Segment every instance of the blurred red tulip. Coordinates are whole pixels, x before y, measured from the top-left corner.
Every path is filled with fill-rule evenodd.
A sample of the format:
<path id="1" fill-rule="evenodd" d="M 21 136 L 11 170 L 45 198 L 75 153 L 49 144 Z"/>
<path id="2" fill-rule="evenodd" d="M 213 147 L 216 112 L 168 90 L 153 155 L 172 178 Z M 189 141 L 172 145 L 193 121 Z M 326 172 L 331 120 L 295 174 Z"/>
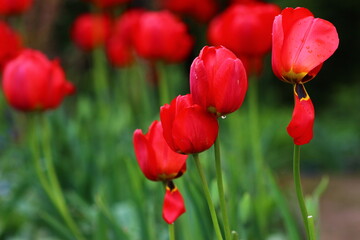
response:
<path id="1" fill-rule="evenodd" d="M 160 116 L 164 131 L 164 137 L 170 148 L 179 153 L 188 154 L 198 153 L 206 150 L 214 144 L 218 134 L 218 125 L 217 118 L 203 109 L 198 105 L 193 103 L 191 94 L 183 96 L 179 96 L 172 100 L 171 104 L 166 104 L 160 108 Z"/>
<path id="2" fill-rule="evenodd" d="M 279 14 L 281 10 L 277 5 L 266 3 L 259 2 L 251 4 L 241 4 L 233 5 L 212 20 L 209 26 L 208 33 L 208 39 L 211 45 L 223 45 L 235 53 L 242 61 L 249 75 L 253 73 L 260 74 L 262 69 L 264 55 L 271 50 L 271 36 L 272 24 L 275 16 Z"/>
<path id="3" fill-rule="evenodd" d="M 10 61 L 5 67 L 3 74 L 3 78 L 2 85 L 5 97 L 11 106 L 19 110 L 25 111 L 44 110 L 53 109 L 59 106 L 64 97 L 74 92 L 75 89 L 73 85 L 65 79 L 65 74 L 57 60 L 50 61 L 44 54 L 36 50 L 26 49 L 16 58 Z"/>
<path id="4" fill-rule="evenodd" d="M 2 71 L 6 63 L 18 55 L 22 49 L 22 45 L 20 36 L 9 27 L 5 22 L 1 21 L 0 22 L 0 71 Z"/>
<path id="5" fill-rule="evenodd" d="M 320 70 L 324 61 L 328 59 L 333 54 L 337 48 L 339 43 L 338 35 L 335 27 L 328 21 L 318 18 L 314 18 L 312 13 L 308 10 L 304 8 L 286 8 L 275 18 L 273 26 L 272 61 L 272 65 L 274 73 L 279 79 L 289 83 L 304 83 L 315 77 Z"/>
<path id="6" fill-rule="evenodd" d="M 33 0 L 0 0 L 0 15 L 13 15 L 20 14 L 26 11 L 32 6 Z"/>
<path id="7" fill-rule="evenodd" d="M 295 105 L 292 117 L 292 119 L 287 128 L 288 133 L 293 139 L 295 144 L 300 145 L 306 144 L 310 142 L 313 137 L 313 126 L 314 122 L 315 114 L 314 108 L 312 102 L 303 85 L 304 84 L 294 84 L 294 93 Z"/>
<path id="8" fill-rule="evenodd" d="M 102 8 L 107 8 L 114 7 L 121 4 L 126 3 L 132 1 L 130 0 L 86 0 L 84 1 L 90 2 L 96 5 L 97 7 Z"/>
<path id="9" fill-rule="evenodd" d="M 109 60 L 113 65 L 117 67 L 121 67 L 126 66 L 132 63 L 133 59 L 134 41 L 134 32 L 138 25 L 140 17 L 144 10 L 140 9 L 133 9 L 125 12 L 119 17 L 115 21 L 112 32 L 109 38 L 106 43 L 106 50 L 107 56 Z"/>
<path id="10" fill-rule="evenodd" d="M 163 4 L 165 8 L 177 13 L 184 14 L 191 16 L 202 22 L 206 22 L 212 18 L 215 15 L 218 8 L 216 1 L 212 0 L 199 0 L 195 1 L 189 0 L 164 0 Z"/>
<path id="11" fill-rule="evenodd" d="M 155 120 L 151 125 L 147 134 L 143 134 L 140 129 L 135 130 L 133 137 L 133 141 L 136 157 L 141 170 L 148 179 L 154 181 L 163 181 L 166 185 L 166 190 L 163 208 L 163 217 L 166 222 L 170 224 L 174 222 L 179 216 L 185 212 L 185 206 L 184 201 L 180 193 L 172 181 L 174 179 L 182 176 L 186 169 L 186 163 L 187 155 L 179 154 L 170 149 L 163 136 L 163 129 L 161 123 Z"/>
<path id="12" fill-rule="evenodd" d="M 111 22 L 109 17 L 105 15 L 97 14 L 93 14 L 87 13 L 81 15 L 77 17 L 73 24 L 72 30 L 71 32 L 71 36 L 76 45 L 80 48 L 85 51 L 89 51 L 104 44 L 110 33 L 111 26 Z"/>
<path id="13" fill-rule="evenodd" d="M 224 47 L 211 47 L 205 46 L 201 51 L 198 57 L 192 63 L 190 71 L 190 90 L 193 97 L 194 103 L 198 104 L 208 111 L 214 113 L 218 116 L 226 115 L 237 110 L 242 104 L 246 94 L 248 84 L 246 72 L 241 60 L 236 57 L 232 52 Z"/>
<path id="14" fill-rule="evenodd" d="M 138 54 L 142 57 L 151 60 L 164 60 L 168 62 L 178 62 L 184 60 L 189 54 L 193 44 L 192 37 L 188 34 L 186 25 L 170 12 L 166 11 L 161 11 L 159 12 L 147 12 L 141 15 L 138 27 L 134 35 L 135 41 L 135 48 Z"/>
<path id="15" fill-rule="evenodd" d="M 144 174 L 149 180 L 156 181 L 162 181 L 171 180 L 175 178 L 180 177 L 186 170 L 186 162 L 187 156 L 177 153 L 170 149 L 163 136 L 163 128 L 160 122 L 154 121 L 151 125 L 147 134 L 143 134 L 141 130 L 137 129 L 134 133 L 133 137 L 133 141 L 136 157 L 139 165 L 141 169 Z"/>

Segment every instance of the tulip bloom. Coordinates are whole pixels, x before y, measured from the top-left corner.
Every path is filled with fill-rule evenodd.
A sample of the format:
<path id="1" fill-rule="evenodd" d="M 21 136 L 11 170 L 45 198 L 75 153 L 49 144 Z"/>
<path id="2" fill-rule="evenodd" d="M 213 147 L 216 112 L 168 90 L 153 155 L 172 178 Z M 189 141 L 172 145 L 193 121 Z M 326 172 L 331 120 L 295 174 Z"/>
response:
<path id="1" fill-rule="evenodd" d="M 22 49 L 22 45 L 20 36 L 9 27 L 5 22 L 1 21 L 0 22 L 0 71 L 2 71 L 6 63 L 18 55 Z"/>
<path id="2" fill-rule="evenodd" d="M 155 120 L 151 125 L 147 134 L 143 134 L 140 129 L 135 130 L 133 137 L 133 141 L 136 157 L 141 170 L 148 179 L 154 181 L 162 181 L 166 183 L 166 190 L 163 208 L 163 217 L 166 222 L 170 224 L 174 222 L 179 216 L 185 212 L 185 208 L 184 201 L 180 193 L 173 183 L 172 180 L 181 176 L 186 170 L 186 162 L 187 156 L 185 155 L 179 154 L 170 149 L 163 136 L 163 129 L 161 123 Z"/>
<path id="3" fill-rule="evenodd" d="M 71 36 L 76 45 L 84 51 L 88 51 L 92 50 L 97 47 L 101 46 L 109 36 L 111 27 L 111 23 L 109 17 L 105 15 L 93 14 L 82 14 L 74 21 L 71 33 Z"/>
<path id="4" fill-rule="evenodd" d="M 215 15 L 218 7 L 215 1 L 213 0 L 199 0 L 195 1 L 189 0 L 163 0 L 164 2 L 164 7 L 169 10 L 177 13 L 184 14 L 191 16 L 202 22 L 206 22 Z"/>
<path id="5" fill-rule="evenodd" d="M 337 48 L 339 43 L 338 35 L 335 27 L 328 21 L 318 18 L 314 18 L 313 14 L 308 10 L 304 8 L 286 8 L 275 19 L 273 24 L 272 61 L 272 65 L 274 73 L 279 79 L 289 83 L 304 83 L 314 78 L 321 68 L 324 61 L 328 59 L 333 54 Z"/>
<path id="6" fill-rule="evenodd" d="M 246 72 L 241 60 L 236 57 L 231 51 L 223 47 L 211 47 L 205 46 L 201 51 L 198 57 L 193 60 L 190 71 L 190 90 L 193 97 L 194 103 L 198 104 L 206 110 L 219 116 L 225 115 L 235 111 L 242 105 L 247 89 L 248 84 Z"/>
<path id="7" fill-rule="evenodd" d="M 13 15 L 20 14 L 26 11 L 32 6 L 33 0 L 0 0 L 0 15 Z"/>
<path id="8" fill-rule="evenodd" d="M 248 75 L 253 73 L 260 74 L 262 69 L 264 55 L 271 51 L 271 34 L 274 17 L 282 11 L 277 5 L 268 3 L 256 2 L 250 4 L 236 4 L 232 5 L 221 14 L 214 18 L 209 25 L 208 34 L 209 43 L 213 45 L 221 45 L 233 51 L 242 61 L 247 71 Z"/>
<path id="9" fill-rule="evenodd" d="M 131 64 L 133 60 L 134 40 L 134 32 L 138 24 L 141 15 L 144 11 L 140 9 L 134 9 L 125 12 L 118 18 L 116 20 L 114 24 L 113 29 L 109 38 L 106 42 L 106 50 L 107 56 L 109 60 L 114 66 L 118 67 L 122 67 Z"/>
<path id="10" fill-rule="evenodd" d="M 2 85 L 5 97 L 10 105 L 18 110 L 25 111 L 33 111 L 38 110 L 42 111 L 58 107 L 65 96 L 74 92 L 74 86 L 65 79 L 65 75 L 57 60 L 50 61 L 45 55 L 38 51 L 29 49 L 25 49 L 19 56 L 8 63 L 5 67 L 3 74 L 3 78 Z"/>
<path id="11" fill-rule="evenodd" d="M 320 70 L 324 62 L 334 53 L 338 46 L 339 42 L 338 35 L 335 27 L 328 21 L 314 17 L 310 11 L 304 8 L 286 8 L 275 19 L 273 24 L 272 61 L 272 67 L 275 75 L 281 80 L 289 83 L 294 84 L 294 93 L 295 105 L 292 119 L 287 129 L 290 136 L 293 137 L 295 144 L 300 145 L 308 143 L 313 137 L 314 108 L 303 84 L 314 78 Z"/>
<path id="12" fill-rule="evenodd" d="M 209 113 L 197 104 L 194 104 L 191 94 L 188 94 L 184 96 L 179 96 L 172 100 L 171 104 L 166 104 L 160 108 L 160 117 L 164 130 L 164 137 L 170 148 L 179 153 L 188 154 L 198 153 L 206 150 L 212 146 L 217 138 L 219 125 L 218 124 L 217 119 L 214 115 Z"/>
<path id="13" fill-rule="evenodd" d="M 186 25 L 182 22 L 174 15 L 167 11 L 162 11 L 158 12 L 147 12 L 142 15 L 139 21 L 139 23 L 134 35 L 135 45 L 135 49 L 139 56 L 151 60 L 163 60 L 169 62 L 179 62 L 185 59 L 189 54 L 193 44 L 192 37 L 188 34 Z"/>

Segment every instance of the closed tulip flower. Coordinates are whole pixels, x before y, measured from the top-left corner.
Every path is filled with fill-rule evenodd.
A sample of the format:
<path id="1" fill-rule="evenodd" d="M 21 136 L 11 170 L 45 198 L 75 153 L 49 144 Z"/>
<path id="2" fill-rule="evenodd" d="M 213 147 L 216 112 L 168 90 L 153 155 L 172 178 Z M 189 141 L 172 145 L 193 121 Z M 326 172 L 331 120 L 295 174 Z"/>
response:
<path id="1" fill-rule="evenodd" d="M 87 13 L 81 15 L 74 20 L 73 26 L 71 31 L 71 35 L 72 39 L 78 47 L 85 51 L 89 51 L 104 44 L 110 33 L 111 26 L 111 22 L 109 17 L 105 15 L 97 14 L 91 14 Z"/>
<path id="2" fill-rule="evenodd" d="M 160 112 L 160 117 L 164 131 L 164 137 L 170 148 L 179 153 L 188 154 L 198 153 L 206 150 L 212 146 L 217 138 L 219 125 L 218 124 L 217 119 L 214 115 L 209 113 L 197 104 L 194 104 L 191 94 L 183 96 L 179 96 L 172 100 L 172 102 L 161 107 Z"/>
<path id="3" fill-rule="evenodd" d="M 306 144 L 312 139 L 313 133 L 313 124 L 315 115 L 313 106 L 309 96 L 307 93 L 303 84 L 314 78 L 320 70 L 324 62 L 334 53 L 338 46 L 339 42 L 338 35 L 335 27 L 328 21 L 318 18 L 314 18 L 313 14 L 308 10 L 304 8 L 286 8 L 275 19 L 273 25 L 272 60 L 272 66 L 274 74 L 281 80 L 294 85 L 294 93 L 295 105 L 292 119 L 287 129 L 290 136 L 294 139 L 294 143 L 298 145 Z"/>
<path id="4" fill-rule="evenodd" d="M 20 14 L 26 11 L 32 6 L 33 0 L 0 0 L 0 15 L 13 15 Z"/>
<path id="5" fill-rule="evenodd" d="M 50 61 L 45 55 L 38 51 L 29 49 L 25 49 L 19 56 L 8 63 L 4 69 L 2 85 L 5 96 L 9 104 L 17 110 L 28 111 L 33 111 L 37 110 L 42 111 L 58 107 L 65 96 L 74 92 L 74 86 L 65 79 L 65 75 L 57 60 Z"/>
<path id="6" fill-rule="evenodd" d="M 2 21 L 0 21 L 0 71 L 2 71 L 6 63 L 18 55 L 22 49 L 22 45 L 20 36 L 8 26 L 9 25 Z"/>
<path id="7" fill-rule="evenodd" d="M 248 73 L 248 75 L 253 73 L 260 74 L 262 69 L 264 55 L 271 51 L 271 38 L 272 24 L 275 16 L 279 14 L 281 10 L 277 5 L 268 3 L 255 2 L 250 4 L 236 4 L 232 5 L 221 14 L 214 18 L 211 22 L 208 29 L 208 39 L 210 44 L 215 45 L 221 45 L 233 51 L 242 61 Z"/>
<path id="8" fill-rule="evenodd" d="M 187 31 L 187 26 L 174 15 L 167 11 L 161 11 L 159 12 L 147 12 L 141 15 L 138 26 L 135 32 L 134 38 L 135 42 L 135 49 L 139 56 L 151 60 L 162 60 L 168 62 L 179 62 L 184 60 L 189 54 L 193 44 L 193 40 Z"/>
<path id="9" fill-rule="evenodd" d="M 216 47 L 211 47 L 205 46 L 201 51 L 198 57 L 193 60 L 190 71 L 190 90 L 193 97 L 194 103 L 198 104 L 208 111 L 219 116 L 225 115 L 235 111 L 242 105 L 247 89 L 248 84 L 246 72 L 241 60 L 236 57 L 231 51 L 222 46 Z"/>
<path id="10" fill-rule="evenodd" d="M 184 201 L 180 193 L 172 181 L 174 179 L 182 176 L 186 169 L 186 162 L 187 156 L 174 152 L 168 145 L 164 139 L 162 126 L 160 122 L 154 121 L 149 128 L 149 132 L 144 135 L 140 129 L 135 130 L 133 137 L 133 141 L 136 158 L 141 170 L 148 179 L 154 181 L 163 181 L 166 185 L 166 190 L 163 208 L 163 217 L 166 222 L 170 224 L 174 222 L 179 216 L 185 212 L 185 208 Z"/>

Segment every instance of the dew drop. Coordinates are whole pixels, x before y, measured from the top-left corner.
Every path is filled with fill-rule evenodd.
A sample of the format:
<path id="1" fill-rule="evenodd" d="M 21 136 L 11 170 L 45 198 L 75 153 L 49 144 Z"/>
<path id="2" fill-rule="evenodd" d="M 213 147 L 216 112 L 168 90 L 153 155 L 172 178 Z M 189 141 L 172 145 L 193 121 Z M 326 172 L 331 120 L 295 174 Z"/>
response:
<path id="1" fill-rule="evenodd" d="M 227 116 L 226 115 L 222 115 L 221 117 L 222 119 L 226 119 Z"/>

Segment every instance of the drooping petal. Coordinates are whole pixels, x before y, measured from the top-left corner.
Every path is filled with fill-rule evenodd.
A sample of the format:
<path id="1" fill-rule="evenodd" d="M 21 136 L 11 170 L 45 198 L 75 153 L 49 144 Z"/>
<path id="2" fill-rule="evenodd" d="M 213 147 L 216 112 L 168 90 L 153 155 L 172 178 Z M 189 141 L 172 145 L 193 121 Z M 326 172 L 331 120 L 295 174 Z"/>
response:
<path id="1" fill-rule="evenodd" d="M 170 224 L 174 223 L 177 219 L 179 217 L 186 211 L 185 206 L 184 200 L 181 194 L 177 188 L 173 183 L 173 182 L 170 181 L 167 183 L 165 196 L 164 198 L 163 211 L 162 215 L 164 220 L 169 224 Z"/>
<path id="2" fill-rule="evenodd" d="M 287 128 L 287 133 L 293 138 L 295 145 L 301 145 L 309 143 L 313 137 L 313 126 L 315 117 L 315 113 L 314 108 L 312 102 L 303 85 L 304 84 L 295 84 L 294 87 L 294 94 L 295 104 L 293 113 L 292 118 Z"/>

